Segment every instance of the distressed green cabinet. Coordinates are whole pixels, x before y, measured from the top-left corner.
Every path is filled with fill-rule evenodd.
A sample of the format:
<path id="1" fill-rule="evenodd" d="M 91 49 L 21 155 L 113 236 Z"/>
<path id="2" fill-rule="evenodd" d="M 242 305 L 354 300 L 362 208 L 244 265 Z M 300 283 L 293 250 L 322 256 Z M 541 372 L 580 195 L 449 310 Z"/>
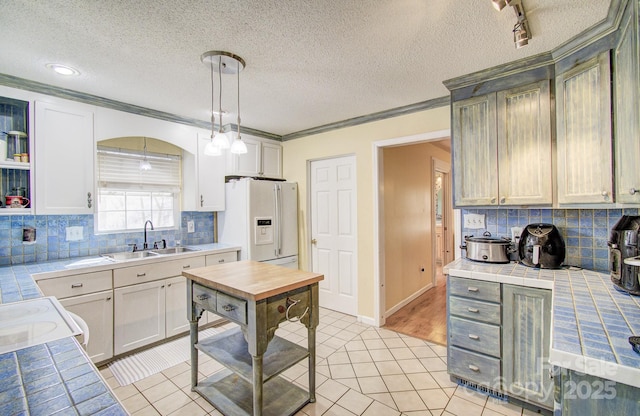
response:
<path id="1" fill-rule="evenodd" d="M 552 149 L 550 94 L 548 80 L 529 84 L 459 101 L 453 103 L 453 125 L 454 189 L 456 206 L 541 205 L 552 203 L 551 153 Z"/>
<path id="2" fill-rule="evenodd" d="M 631 1 L 627 5 L 621 24 L 619 37 L 613 54 L 614 78 L 615 168 L 615 178 L 616 202 L 627 203 L 640 203 L 640 169 L 637 168 L 640 161 L 640 93 L 639 89 L 640 81 L 639 67 L 640 61 L 638 46 L 638 1 Z"/>
<path id="3" fill-rule="evenodd" d="M 546 409 L 553 408 L 554 385 L 550 374 L 548 360 L 550 344 L 551 304 L 551 290 L 542 289 L 449 276 L 447 290 L 448 357 L 447 370 L 452 377 L 474 385 L 482 386 L 491 391 Z"/>
<path id="4" fill-rule="evenodd" d="M 502 337 L 503 363 L 502 362 L 504 389 L 509 396 L 549 408 L 553 408 L 553 381 L 550 376 L 548 361 L 550 342 L 551 308 L 551 294 L 550 290 L 503 284 L 502 289 L 503 306 L 502 311 L 503 332 Z"/>
<path id="5" fill-rule="evenodd" d="M 562 368 L 557 370 L 554 375 L 557 409 L 555 413 L 564 416 L 609 415 L 637 415 L 640 408 L 640 389 L 628 385 Z"/>
<path id="6" fill-rule="evenodd" d="M 592 203 L 604 204 L 613 202 L 613 181 L 611 119 L 611 91 L 609 50 L 589 60 L 570 69 L 556 76 L 557 153 L 557 191 L 559 204 Z"/>

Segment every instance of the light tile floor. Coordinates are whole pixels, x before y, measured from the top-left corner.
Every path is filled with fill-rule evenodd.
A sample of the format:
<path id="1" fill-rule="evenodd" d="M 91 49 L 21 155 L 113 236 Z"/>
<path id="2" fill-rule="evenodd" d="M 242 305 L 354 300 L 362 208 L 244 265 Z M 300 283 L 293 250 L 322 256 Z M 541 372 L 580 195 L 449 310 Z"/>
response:
<path id="1" fill-rule="evenodd" d="M 296 415 L 305 416 L 353 416 L 429 416 L 433 415 L 460 416 L 490 416 L 535 415 L 536 413 L 478 393 L 451 382 L 446 370 L 446 348 L 435 344 L 387 330 L 358 323 L 355 317 L 321 308 L 320 324 L 317 330 L 317 343 L 316 402 L 306 406 Z M 107 367 L 102 368 L 101 372 L 127 410 L 134 416 L 153 415 L 194 415 L 222 415 L 204 399 L 190 390 L 190 363 L 188 361 L 127 386 L 120 386 Z M 276 334 L 306 347 L 306 327 L 298 323 L 281 324 Z M 283 372 L 283 376 L 306 389 L 308 385 L 307 361 L 304 361 Z M 223 368 L 221 364 L 200 353 L 200 380 Z"/>

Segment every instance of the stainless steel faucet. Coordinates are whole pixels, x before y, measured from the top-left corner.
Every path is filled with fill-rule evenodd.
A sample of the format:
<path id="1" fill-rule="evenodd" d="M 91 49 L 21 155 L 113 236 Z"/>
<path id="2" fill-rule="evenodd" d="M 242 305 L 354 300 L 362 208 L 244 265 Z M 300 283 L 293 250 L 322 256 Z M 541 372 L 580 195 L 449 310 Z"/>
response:
<path id="1" fill-rule="evenodd" d="M 151 223 L 151 220 L 147 220 L 144 225 L 144 243 L 143 248 L 145 251 L 148 247 L 147 234 L 147 225 L 150 225 L 152 231 L 154 228 L 152 221 Z"/>

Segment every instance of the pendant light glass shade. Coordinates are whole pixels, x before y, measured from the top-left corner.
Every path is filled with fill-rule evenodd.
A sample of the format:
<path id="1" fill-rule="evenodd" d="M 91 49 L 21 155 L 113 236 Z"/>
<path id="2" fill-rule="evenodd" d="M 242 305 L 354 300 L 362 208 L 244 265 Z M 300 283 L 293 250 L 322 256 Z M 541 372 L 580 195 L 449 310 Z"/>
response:
<path id="1" fill-rule="evenodd" d="M 231 146 L 230 152 L 234 154 L 246 154 L 248 150 L 247 149 L 246 144 L 242 141 L 240 137 L 237 137 L 233 142 Z"/>
<path id="2" fill-rule="evenodd" d="M 214 142 L 213 138 L 211 141 L 207 143 L 204 150 L 204 154 L 208 156 L 218 156 L 222 154 L 222 149 L 214 143 Z M 228 146 L 228 141 L 227 144 Z"/>

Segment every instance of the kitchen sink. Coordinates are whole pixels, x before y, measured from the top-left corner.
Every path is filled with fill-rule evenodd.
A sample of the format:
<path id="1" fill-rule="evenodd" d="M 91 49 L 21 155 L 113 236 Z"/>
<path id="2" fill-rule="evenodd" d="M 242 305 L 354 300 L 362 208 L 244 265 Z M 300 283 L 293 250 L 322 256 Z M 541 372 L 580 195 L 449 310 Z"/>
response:
<path id="1" fill-rule="evenodd" d="M 177 254 L 187 252 L 197 251 L 197 250 L 185 247 L 180 246 L 178 247 L 170 247 L 162 249 L 155 249 L 151 250 L 152 253 L 161 254 L 159 255 L 173 254 Z"/>
<path id="2" fill-rule="evenodd" d="M 104 257 L 110 258 L 116 261 L 121 261 L 141 259 L 155 256 L 159 256 L 160 254 L 153 251 L 136 251 L 134 252 L 121 252 L 117 253 L 105 254 Z"/>

